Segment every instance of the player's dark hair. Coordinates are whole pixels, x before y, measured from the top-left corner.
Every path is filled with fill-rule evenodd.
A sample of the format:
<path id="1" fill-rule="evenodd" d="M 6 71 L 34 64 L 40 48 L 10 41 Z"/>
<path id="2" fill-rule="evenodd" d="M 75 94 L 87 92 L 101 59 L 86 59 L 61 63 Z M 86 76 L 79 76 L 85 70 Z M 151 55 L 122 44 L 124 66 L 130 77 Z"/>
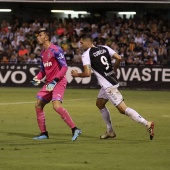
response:
<path id="1" fill-rule="evenodd" d="M 89 39 L 92 43 L 93 41 L 93 40 L 90 34 L 83 34 L 81 35 L 79 40 L 82 39 L 84 40 Z"/>
<path id="2" fill-rule="evenodd" d="M 49 32 L 44 32 L 48 37 L 50 41 L 51 38 L 51 33 Z"/>
<path id="3" fill-rule="evenodd" d="M 38 33 L 43 32 L 48 36 L 49 40 L 51 39 L 51 31 L 47 28 L 40 28 Z"/>

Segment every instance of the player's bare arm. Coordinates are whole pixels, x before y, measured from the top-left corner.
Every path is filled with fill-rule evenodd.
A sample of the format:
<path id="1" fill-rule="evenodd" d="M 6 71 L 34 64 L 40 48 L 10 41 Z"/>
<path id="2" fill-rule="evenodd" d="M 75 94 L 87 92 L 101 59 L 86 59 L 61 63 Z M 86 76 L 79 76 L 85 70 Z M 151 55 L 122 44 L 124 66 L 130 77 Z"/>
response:
<path id="1" fill-rule="evenodd" d="M 119 66 L 122 59 L 121 56 L 116 53 L 115 53 L 113 57 L 113 58 L 117 59 L 116 60 L 114 64 L 114 68 L 113 66 L 115 73 L 117 70 L 117 69 Z"/>
<path id="2" fill-rule="evenodd" d="M 71 71 L 71 75 L 74 77 L 90 77 L 91 75 L 91 66 L 89 65 L 85 65 L 84 67 L 84 71 L 82 73 L 78 73 L 78 71 L 77 70 L 73 70 Z"/>

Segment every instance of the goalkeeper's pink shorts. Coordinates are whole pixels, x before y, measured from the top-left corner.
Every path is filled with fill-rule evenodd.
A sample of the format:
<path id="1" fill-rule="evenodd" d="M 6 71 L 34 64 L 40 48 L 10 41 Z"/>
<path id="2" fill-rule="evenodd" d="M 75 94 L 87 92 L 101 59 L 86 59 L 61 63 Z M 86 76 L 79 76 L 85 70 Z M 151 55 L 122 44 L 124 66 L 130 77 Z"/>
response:
<path id="1" fill-rule="evenodd" d="M 66 81 L 62 81 L 62 79 L 55 87 L 53 90 L 53 91 L 50 92 L 46 90 L 46 85 L 44 85 L 42 89 L 37 93 L 36 97 L 41 100 L 47 103 L 51 101 L 58 100 L 62 102 L 64 94 L 66 87 L 67 82 Z"/>

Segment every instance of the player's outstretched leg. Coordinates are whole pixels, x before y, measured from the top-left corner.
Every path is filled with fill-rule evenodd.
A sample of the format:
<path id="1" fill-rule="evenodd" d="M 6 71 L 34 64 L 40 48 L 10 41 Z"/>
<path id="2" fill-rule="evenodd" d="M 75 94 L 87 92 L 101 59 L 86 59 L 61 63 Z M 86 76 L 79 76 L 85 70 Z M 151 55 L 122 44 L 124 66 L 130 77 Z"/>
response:
<path id="1" fill-rule="evenodd" d="M 76 127 L 72 129 L 72 133 L 73 137 L 72 135 L 72 141 L 74 141 L 78 138 L 79 134 L 80 136 L 82 132 L 81 129 L 79 129 Z"/>

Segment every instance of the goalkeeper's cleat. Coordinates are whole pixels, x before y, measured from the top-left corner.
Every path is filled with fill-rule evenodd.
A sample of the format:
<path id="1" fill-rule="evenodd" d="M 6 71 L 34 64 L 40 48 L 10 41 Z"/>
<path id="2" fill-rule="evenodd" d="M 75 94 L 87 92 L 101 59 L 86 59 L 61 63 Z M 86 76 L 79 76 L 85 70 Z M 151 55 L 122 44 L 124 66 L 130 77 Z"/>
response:
<path id="1" fill-rule="evenodd" d="M 100 139 L 115 138 L 116 136 L 116 135 L 114 131 L 108 132 L 106 130 L 106 133 L 100 136 Z"/>
<path id="2" fill-rule="evenodd" d="M 150 136 L 150 140 L 152 140 L 154 136 L 154 122 L 148 122 L 147 128 L 147 132 L 148 131 Z"/>
<path id="3" fill-rule="evenodd" d="M 47 131 L 40 134 L 40 135 L 33 138 L 34 140 L 38 140 L 49 139 L 48 132 Z"/>
<path id="4" fill-rule="evenodd" d="M 73 141 L 74 141 L 78 138 L 79 134 L 80 136 L 82 132 L 81 129 L 75 128 L 77 129 L 72 130 L 72 135 L 73 133 L 72 140 Z"/>

